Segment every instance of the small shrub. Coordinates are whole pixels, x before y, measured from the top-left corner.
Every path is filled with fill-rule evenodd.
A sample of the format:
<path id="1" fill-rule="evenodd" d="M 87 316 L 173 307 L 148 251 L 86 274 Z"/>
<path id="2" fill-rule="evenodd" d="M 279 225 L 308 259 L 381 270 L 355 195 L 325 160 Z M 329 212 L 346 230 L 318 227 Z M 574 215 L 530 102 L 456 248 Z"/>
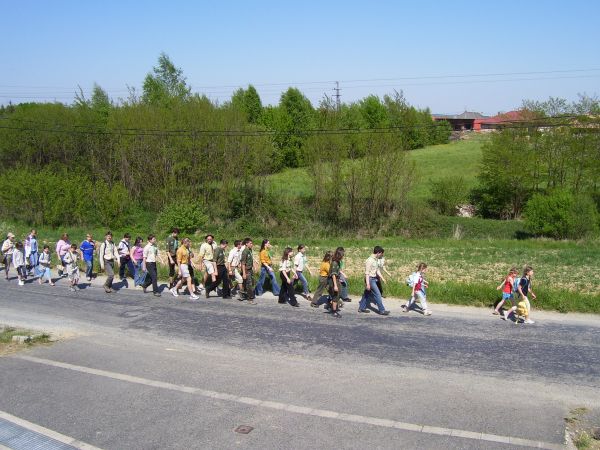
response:
<path id="1" fill-rule="evenodd" d="M 197 201 L 185 200 L 181 200 L 167 205 L 158 215 L 156 222 L 157 231 L 168 233 L 175 226 L 185 233 L 193 233 L 198 229 L 205 227 L 208 221 L 208 215 L 203 205 Z"/>
<path id="2" fill-rule="evenodd" d="M 455 215 L 458 205 L 465 202 L 467 199 L 468 195 L 466 182 L 462 176 L 450 176 L 431 183 L 431 194 L 430 203 L 440 214 L 447 215 Z"/>
<path id="3" fill-rule="evenodd" d="M 536 235 L 550 237 L 555 239 L 580 238 L 587 237 L 598 233 L 598 214 L 594 202 L 587 196 L 576 196 L 569 192 L 562 190 L 556 190 L 548 194 L 535 194 L 528 202 L 525 209 L 525 224 L 527 229 Z"/>

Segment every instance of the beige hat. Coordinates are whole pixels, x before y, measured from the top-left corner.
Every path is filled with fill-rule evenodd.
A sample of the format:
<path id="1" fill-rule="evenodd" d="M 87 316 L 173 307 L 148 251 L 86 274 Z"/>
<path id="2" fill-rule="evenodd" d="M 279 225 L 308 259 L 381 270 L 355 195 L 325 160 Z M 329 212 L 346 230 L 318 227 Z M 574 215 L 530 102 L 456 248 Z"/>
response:
<path id="1" fill-rule="evenodd" d="M 14 234 L 9 232 L 7 235 L 7 238 L 14 238 L 15 236 Z"/>

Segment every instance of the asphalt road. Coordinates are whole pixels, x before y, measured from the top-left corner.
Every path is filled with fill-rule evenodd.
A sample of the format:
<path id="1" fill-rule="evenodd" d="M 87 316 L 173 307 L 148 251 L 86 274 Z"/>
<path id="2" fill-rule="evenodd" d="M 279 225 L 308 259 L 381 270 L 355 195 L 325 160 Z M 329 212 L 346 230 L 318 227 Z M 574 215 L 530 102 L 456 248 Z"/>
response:
<path id="1" fill-rule="evenodd" d="M 128 289 L 108 296 L 98 286 L 71 293 L 63 286 L 50 287 L 31 284 L 21 287 L 0 280 L 0 323 L 27 326 L 55 332 L 66 337 L 56 344 L 0 359 L 0 410 L 93 445 L 106 449 L 140 448 L 513 448 L 538 445 L 553 449 L 564 442 L 564 419 L 572 408 L 600 406 L 600 320 L 596 317 L 572 319 L 562 314 L 538 314 L 535 326 L 516 325 L 499 320 L 484 309 L 435 307 L 432 317 L 400 313 L 397 302 L 387 301 L 392 315 L 358 314 L 356 301 L 346 305 L 339 320 L 302 301 L 300 309 L 278 304 L 269 294 L 258 299 L 258 306 L 216 298 L 194 302 L 164 294 L 160 299 Z M 246 436 L 233 431 L 240 424 L 255 428 Z"/>

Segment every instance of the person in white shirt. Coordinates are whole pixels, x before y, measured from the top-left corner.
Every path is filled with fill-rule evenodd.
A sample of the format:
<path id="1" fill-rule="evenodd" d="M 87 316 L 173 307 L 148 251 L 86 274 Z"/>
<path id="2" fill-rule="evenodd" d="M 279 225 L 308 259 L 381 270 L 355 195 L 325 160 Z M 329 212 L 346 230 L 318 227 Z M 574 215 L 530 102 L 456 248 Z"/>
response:
<path id="1" fill-rule="evenodd" d="M 117 249 L 112 240 L 112 234 L 110 231 L 106 233 L 105 240 L 101 245 L 99 251 L 100 268 L 106 272 L 107 278 L 104 287 L 105 292 L 109 293 L 113 292 L 112 287 L 114 276 L 114 272 L 115 264 L 118 264 L 119 256 Z"/>
<path id="2" fill-rule="evenodd" d="M 234 243 L 234 247 L 230 251 L 227 260 L 227 268 L 229 276 L 234 278 L 237 284 L 236 288 L 239 293 L 243 288 L 243 278 L 241 274 L 241 269 L 240 264 L 242 249 L 242 241 L 237 239 Z"/>
<path id="3" fill-rule="evenodd" d="M 130 241 L 131 237 L 130 233 L 125 233 L 123 239 L 119 243 L 117 250 L 118 250 L 120 267 L 119 268 L 119 276 L 121 280 L 125 280 L 125 270 L 128 270 L 132 278 L 135 278 L 135 268 L 130 255 L 131 251 L 131 245 Z"/>
<path id="4" fill-rule="evenodd" d="M 44 279 L 47 279 L 50 285 L 54 287 L 54 283 L 52 279 L 50 267 L 51 265 L 51 258 L 50 249 L 48 245 L 44 245 L 43 250 L 40 254 L 38 261 L 38 267 L 37 271 L 39 275 L 38 282 L 40 285 L 44 283 Z"/>
<path id="5" fill-rule="evenodd" d="M 161 296 L 158 286 L 157 279 L 157 264 L 158 248 L 156 244 L 156 235 L 150 234 L 147 240 L 147 244 L 144 248 L 143 253 L 143 257 L 142 270 L 146 271 L 148 274 L 143 285 L 144 294 L 151 283 L 153 287 L 153 295 L 157 297 Z"/>
<path id="6" fill-rule="evenodd" d="M 301 244 L 297 246 L 297 253 L 294 258 L 294 266 L 297 277 L 298 278 L 294 281 L 294 285 L 298 281 L 302 282 L 303 291 L 303 295 L 307 300 L 311 301 L 310 292 L 308 282 L 302 272 L 306 269 L 312 277 L 312 272 L 308 266 L 307 260 L 305 254 L 307 249 L 305 245 Z"/>
<path id="7" fill-rule="evenodd" d="M 18 286 L 24 286 L 24 281 L 27 277 L 27 272 L 25 262 L 25 258 L 23 245 L 21 242 L 17 242 L 14 249 L 12 261 L 15 268 L 17 272 L 18 278 Z"/>
<path id="8" fill-rule="evenodd" d="M 70 290 L 74 291 L 78 288 L 79 278 L 79 269 L 78 262 L 80 258 L 78 253 L 76 244 L 71 244 L 69 251 L 65 255 L 63 260 L 66 264 L 66 269 L 69 281 L 70 281 Z"/>
<path id="9" fill-rule="evenodd" d="M 12 233 L 8 233 L 7 238 L 3 243 L 1 249 L 3 256 L 5 275 L 6 280 L 10 279 L 9 278 L 9 273 L 10 267 L 12 263 L 13 255 L 15 247 L 15 235 Z"/>

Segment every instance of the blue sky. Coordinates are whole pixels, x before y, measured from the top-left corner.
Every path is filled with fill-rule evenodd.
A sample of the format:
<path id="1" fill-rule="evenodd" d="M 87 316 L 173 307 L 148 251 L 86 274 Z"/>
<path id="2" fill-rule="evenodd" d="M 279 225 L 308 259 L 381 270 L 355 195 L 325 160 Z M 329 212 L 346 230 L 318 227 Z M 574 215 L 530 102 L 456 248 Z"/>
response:
<path id="1" fill-rule="evenodd" d="M 340 81 L 342 101 L 351 102 L 370 94 L 381 95 L 402 89 L 409 103 L 441 113 L 459 113 L 466 109 L 490 114 L 517 108 L 523 99 L 547 99 L 550 95 L 575 100 L 578 93 L 600 94 L 600 1 L 527 0 L 490 2 L 446 1 L 236 1 L 223 2 L 191 1 L 40 1 L 2 2 L 3 41 L 0 45 L 0 103 L 27 101 L 72 101 L 78 84 L 87 93 L 96 81 L 115 99 L 127 96 L 126 86 L 139 87 L 163 50 L 182 70 L 193 90 L 220 101 L 227 100 L 236 86 L 255 84 L 264 103 L 276 103 L 288 85 L 299 87 L 315 105 L 324 94 L 333 95 L 334 80 Z"/>

